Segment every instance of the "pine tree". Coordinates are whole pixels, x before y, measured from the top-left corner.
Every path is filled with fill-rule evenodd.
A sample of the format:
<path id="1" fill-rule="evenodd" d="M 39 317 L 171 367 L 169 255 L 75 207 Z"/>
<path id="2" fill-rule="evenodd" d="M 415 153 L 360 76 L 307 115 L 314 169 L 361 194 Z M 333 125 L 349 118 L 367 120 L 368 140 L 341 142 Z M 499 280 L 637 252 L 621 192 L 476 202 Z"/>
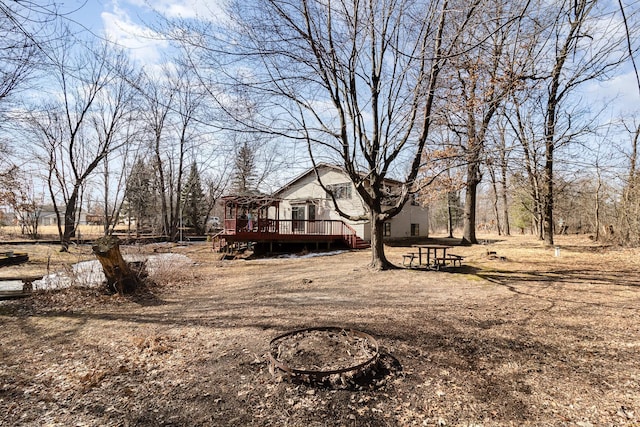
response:
<path id="1" fill-rule="evenodd" d="M 149 196 L 153 193 L 152 188 L 153 172 L 143 159 L 138 159 L 132 168 L 126 186 L 125 194 L 127 217 L 135 219 L 136 225 L 136 232 L 139 233 L 141 227 L 146 220 L 148 220 L 152 210 L 153 198 Z"/>
<path id="2" fill-rule="evenodd" d="M 185 185 L 181 196 L 182 206 L 183 226 L 194 228 L 197 235 L 202 235 L 205 231 L 205 226 L 204 221 L 207 215 L 207 204 L 198 169 L 195 161 L 191 166 L 190 172 Z"/>
<path id="3" fill-rule="evenodd" d="M 235 169 L 233 179 L 233 184 L 234 190 L 241 194 L 251 194 L 257 192 L 256 185 L 255 158 L 254 150 L 247 141 L 244 141 L 236 153 L 235 164 Z"/>

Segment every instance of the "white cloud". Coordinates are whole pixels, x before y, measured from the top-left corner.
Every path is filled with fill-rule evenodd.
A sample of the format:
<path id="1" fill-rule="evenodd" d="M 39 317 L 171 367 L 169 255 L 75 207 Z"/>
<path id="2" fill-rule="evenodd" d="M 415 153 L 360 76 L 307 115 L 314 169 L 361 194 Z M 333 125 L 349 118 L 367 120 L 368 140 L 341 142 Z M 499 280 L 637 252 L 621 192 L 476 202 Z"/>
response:
<path id="1" fill-rule="evenodd" d="M 216 20 L 221 18 L 224 14 L 224 10 L 227 0 L 154 0 L 152 3 L 147 0 L 124 0 L 129 4 L 142 9 L 147 9 L 151 8 L 154 11 L 167 18 L 183 18 L 187 19 L 194 18 L 206 20 Z"/>
<path id="2" fill-rule="evenodd" d="M 625 70 L 626 72 L 619 74 L 604 82 L 593 82 L 587 85 L 585 92 L 590 101 L 597 104 L 604 103 L 609 111 L 615 116 L 628 114 L 634 111 L 638 111 L 640 103 L 640 95 L 637 81 L 633 71 Z"/>
<path id="3" fill-rule="evenodd" d="M 162 51 L 170 46 L 168 42 L 162 39 L 161 35 L 144 25 L 136 22 L 132 19 L 130 11 L 120 7 L 117 3 L 113 3 L 111 12 L 106 10 L 101 13 L 105 36 L 109 39 L 128 51 L 132 59 L 144 65 L 151 65 L 160 63 L 162 60 Z"/>
<path id="4" fill-rule="evenodd" d="M 224 11 L 226 0 L 156 0 L 152 2 L 148 0 L 114 0 L 104 4 L 101 14 L 102 24 L 105 37 L 127 50 L 133 60 L 148 67 L 152 67 L 159 64 L 163 61 L 163 51 L 170 49 L 170 44 L 157 32 L 152 27 L 158 23 L 158 19 L 197 19 L 207 21 L 215 21 L 224 19 L 225 15 Z"/>

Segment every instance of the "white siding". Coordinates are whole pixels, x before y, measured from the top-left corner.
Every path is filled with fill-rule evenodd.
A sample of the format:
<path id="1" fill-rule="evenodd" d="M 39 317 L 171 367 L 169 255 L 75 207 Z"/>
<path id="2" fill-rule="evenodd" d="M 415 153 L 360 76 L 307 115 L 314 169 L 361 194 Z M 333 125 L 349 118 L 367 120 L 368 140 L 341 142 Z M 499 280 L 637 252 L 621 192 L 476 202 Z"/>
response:
<path id="1" fill-rule="evenodd" d="M 411 237 L 411 224 L 417 224 L 419 229 L 419 236 L 428 237 L 429 224 L 428 217 L 428 209 L 425 207 L 411 205 L 407 203 L 401 212 L 396 216 L 390 220 L 391 226 L 391 235 L 387 238 L 396 238 Z"/>
<path id="2" fill-rule="evenodd" d="M 280 206 L 280 219 L 291 219 L 292 206 L 307 206 L 311 204 L 316 205 L 316 220 L 342 220 L 355 229 L 358 236 L 364 240 L 371 241 L 371 228 L 368 221 L 353 222 L 345 220 L 334 210 L 333 201 L 320 186 L 316 179 L 315 173 L 308 173 L 277 193 L 283 200 Z M 420 236 L 428 236 L 428 214 L 427 209 L 419 206 L 412 206 L 408 202 L 402 212 L 391 220 L 391 235 L 386 238 L 394 238 L 409 237 L 411 233 L 411 224 L 418 224 Z M 366 211 L 364 204 L 347 175 L 336 169 L 328 167 L 321 167 L 320 176 L 324 186 L 347 183 L 351 186 L 351 199 L 338 199 L 339 207 L 346 213 L 352 215 L 361 215 Z M 308 219 L 308 206 L 305 210 L 305 219 Z"/>
<path id="3" fill-rule="evenodd" d="M 306 175 L 293 185 L 280 192 L 279 196 L 284 199 L 281 209 L 281 218 L 285 219 L 290 219 L 290 207 L 294 204 L 305 204 L 311 201 L 317 206 L 316 211 L 316 219 L 340 219 L 340 216 L 333 210 L 333 203 L 331 199 L 322 188 L 317 181 L 314 172 Z M 321 178 L 324 185 L 347 184 L 351 186 L 351 199 L 339 199 L 338 204 L 340 208 L 350 215 L 358 215 L 364 212 L 363 204 L 351 182 L 349 180 L 347 176 L 335 170 L 327 168 L 322 168 L 320 172 Z M 286 212 L 283 217 L 282 207 L 284 207 Z"/>

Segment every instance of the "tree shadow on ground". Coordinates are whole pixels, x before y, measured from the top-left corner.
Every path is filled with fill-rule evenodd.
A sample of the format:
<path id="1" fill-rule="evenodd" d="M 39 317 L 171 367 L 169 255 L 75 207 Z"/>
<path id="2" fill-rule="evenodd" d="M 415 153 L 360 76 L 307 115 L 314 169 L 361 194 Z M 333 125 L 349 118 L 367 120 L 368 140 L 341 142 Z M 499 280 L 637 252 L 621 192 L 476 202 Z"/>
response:
<path id="1" fill-rule="evenodd" d="M 133 293 L 123 296 L 128 300 L 141 306 L 146 307 L 160 306 L 165 304 L 165 301 L 160 298 L 154 291 L 155 285 L 151 283 L 147 283 L 142 286 Z"/>
<path id="2" fill-rule="evenodd" d="M 558 247 L 562 251 L 569 251 L 577 253 L 586 253 L 590 254 L 597 253 L 603 253 L 614 249 L 614 246 L 609 244 L 597 244 L 596 243 L 589 245 L 569 245 L 559 244 L 554 246 Z"/>
<path id="3" fill-rule="evenodd" d="M 545 338 L 531 318 L 533 312 L 551 312 L 554 306 L 528 298 L 507 298 L 508 304 L 498 307 L 495 299 L 473 312 L 476 303 L 451 300 L 441 303 L 415 298 L 408 303 L 390 298 L 347 300 L 323 300 L 311 298 L 318 289 L 294 287 L 288 290 L 309 298 L 306 302 L 288 297 L 281 286 L 275 296 L 255 287 L 236 289 L 236 295 L 221 291 L 195 306 L 195 298 L 176 303 L 166 300 L 158 310 L 124 311 L 120 310 L 83 313 L 49 312 L 37 315 L 69 318 L 74 326 L 54 336 L 47 330 L 35 328 L 27 333 L 49 343 L 63 339 L 69 343 L 88 320 L 103 319 L 114 323 L 104 327 L 117 328 L 129 322 L 137 323 L 133 331 L 127 330 L 120 345 L 125 349 L 136 349 L 131 340 L 141 334 L 168 336 L 172 346 L 179 349 L 194 337 L 189 335 L 172 335 L 171 331 L 182 326 L 197 329 L 202 335 L 199 345 L 215 340 L 217 345 L 202 353 L 194 353 L 188 368 L 193 376 L 188 377 L 181 371 L 180 383 L 157 383 L 149 380 L 149 370 L 140 368 L 120 372 L 116 363 L 104 384 L 93 393 L 109 391 L 117 404 L 126 407 L 127 381 L 146 385 L 149 399 L 139 398 L 141 408 L 112 415 L 140 425 L 181 425 L 276 425 L 288 422 L 292 425 L 318 425 L 322 421 L 348 420 L 358 413 L 357 425 L 400 425 L 401 418 L 384 418 L 399 408 L 428 408 L 448 400 L 466 402 L 464 409 L 451 404 L 446 420 L 452 425 L 462 424 L 471 419 L 492 425 L 536 421 L 540 416 L 539 395 L 562 396 L 563 391 L 578 384 L 594 394 L 603 391 L 611 369 L 627 368 L 634 359 L 633 349 L 617 349 L 618 365 L 604 352 L 587 352 L 571 345 L 584 333 L 579 330 L 563 332 L 563 340 L 554 342 Z M 267 346 L 270 336 L 282 331 L 312 326 L 318 319 L 365 331 L 375 337 L 384 349 L 376 372 L 339 387 L 278 382 L 267 371 L 267 363 L 252 354 Z M 553 278 L 566 272 L 578 276 L 578 271 L 557 269 L 543 272 L 503 271 L 484 271 L 472 266 L 462 266 L 455 273 L 472 274 L 520 293 L 528 292 L 528 284 L 551 285 Z M 93 412 L 104 420 L 112 416 L 104 412 L 108 405 L 90 396 L 75 406 L 80 411 Z M 151 353 L 145 350 L 137 352 L 159 367 L 172 360 L 170 352 Z M 570 381 L 564 378 L 565 389 L 554 392 L 556 377 L 570 372 Z M 505 313 L 505 307 L 515 311 L 526 308 L 531 315 Z M 217 333 L 226 329 L 231 334 L 223 341 Z M 263 422 L 255 414 L 269 415 Z M 100 350 L 94 343 L 87 351 Z M 165 399 L 151 399 L 156 395 L 166 395 Z M 446 276 L 434 273 L 435 281 Z M 432 273 L 416 271 L 426 277 Z"/>
<path id="4" fill-rule="evenodd" d="M 385 245 L 392 247 L 406 247 L 415 244 L 439 244 L 453 246 L 469 246 L 462 243 L 462 238 L 436 237 L 407 237 L 403 238 L 389 240 L 385 240 Z M 492 244 L 501 242 L 502 240 L 495 239 L 491 240 L 487 239 L 480 239 L 478 244 Z"/>
<path id="5" fill-rule="evenodd" d="M 539 283 L 572 284 L 582 283 L 587 284 L 595 284 L 615 286 L 640 287 L 640 276 L 635 269 L 617 270 L 590 270 L 570 268 L 562 268 L 545 271 L 517 270 L 487 270 L 479 269 L 474 273 L 480 278 L 490 282 L 508 287 L 514 283 L 527 284 Z"/>

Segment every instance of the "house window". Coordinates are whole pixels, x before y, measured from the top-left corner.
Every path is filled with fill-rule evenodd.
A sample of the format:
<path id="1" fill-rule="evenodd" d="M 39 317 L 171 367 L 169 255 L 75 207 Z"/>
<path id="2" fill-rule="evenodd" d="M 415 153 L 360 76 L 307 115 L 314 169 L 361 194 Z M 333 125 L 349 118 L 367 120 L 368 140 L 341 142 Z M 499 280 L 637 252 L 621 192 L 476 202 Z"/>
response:
<path id="1" fill-rule="evenodd" d="M 329 192 L 333 194 L 336 199 L 352 199 L 352 188 L 351 183 L 341 183 L 339 184 L 335 184 L 327 185 L 326 187 Z M 331 194 L 328 194 L 328 197 L 331 197 Z"/>
<path id="2" fill-rule="evenodd" d="M 419 224 L 412 223 L 411 226 L 411 236 L 419 236 Z"/>
<path id="3" fill-rule="evenodd" d="M 386 237 L 390 237 L 391 235 L 391 223 L 389 222 L 384 222 L 383 225 L 383 236 Z"/>

